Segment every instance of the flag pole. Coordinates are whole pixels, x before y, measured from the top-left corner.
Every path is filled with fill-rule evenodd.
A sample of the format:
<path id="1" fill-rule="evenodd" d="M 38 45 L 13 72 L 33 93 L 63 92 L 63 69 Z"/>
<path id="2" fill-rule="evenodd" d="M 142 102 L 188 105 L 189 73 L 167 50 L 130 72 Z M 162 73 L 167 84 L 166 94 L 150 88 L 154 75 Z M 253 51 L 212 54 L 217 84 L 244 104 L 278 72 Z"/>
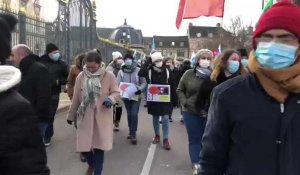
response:
<path id="1" fill-rule="evenodd" d="M 262 0 L 262 11 L 264 8 L 264 0 Z"/>

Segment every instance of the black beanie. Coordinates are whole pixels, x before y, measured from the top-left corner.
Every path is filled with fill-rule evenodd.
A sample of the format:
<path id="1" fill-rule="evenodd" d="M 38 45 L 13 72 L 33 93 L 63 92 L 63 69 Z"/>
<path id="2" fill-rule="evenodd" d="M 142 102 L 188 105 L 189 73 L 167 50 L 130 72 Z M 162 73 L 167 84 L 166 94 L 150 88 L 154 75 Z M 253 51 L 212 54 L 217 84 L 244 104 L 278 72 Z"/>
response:
<path id="1" fill-rule="evenodd" d="M 47 43 L 46 50 L 47 55 L 48 54 L 54 51 L 59 50 L 59 48 L 54 44 L 53 43 L 49 43 L 48 45 Z"/>
<path id="2" fill-rule="evenodd" d="M 17 19 L 13 16 L 8 14 L 0 14 L 0 52 L 0 64 L 5 64 L 5 59 L 7 59 L 11 53 L 11 33 L 17 23 Z"/>

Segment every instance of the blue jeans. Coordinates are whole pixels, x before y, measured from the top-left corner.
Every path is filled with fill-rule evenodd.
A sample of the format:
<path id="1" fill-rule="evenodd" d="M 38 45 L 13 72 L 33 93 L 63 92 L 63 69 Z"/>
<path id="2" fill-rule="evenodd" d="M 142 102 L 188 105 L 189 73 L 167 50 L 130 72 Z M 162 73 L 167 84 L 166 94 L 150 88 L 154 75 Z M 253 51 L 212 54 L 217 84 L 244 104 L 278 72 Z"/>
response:
<path id="1" fill-rule="evenodd" d="M 45 136 L 46 130 L 48 126 L 48 123 L 41 122 L 37 125 L 39 125 L 40 132 L 43 139 Z"/>
<path id="2" fill-rule="evenodd" d="M 134 136 L 136 136 L 137 129 L 138 123 L 138 115 L 140 104 L 140 100 L 138 101 L 131 100 L 125 99 L 122 100 L 124 101 L 127 113 L 128 124 L 129 130 L 129 135 Z"/>
<path id="3" fill-rule="evenodd" d="M 206 123 L 206 118 L 202 117 L 198 114 L 198 115 L 183 111 L 183 116 L 185 124 L 187 131 L 189 143 L 189 150 L 190 158 L 192 163 L 199 163 L 200 159 L 200 152 L 202 148 L 202 142 L 201 144 L 203 134 L 205 129 Z"/>
<path id="4" fill-rule="evenodd" d="M 103 150 L 95 149 L 94 150 L 90 152 L 86 152 L 82 154 L 86 157 L 87 161 L 87 163 L 94 168 L 94 175 L 100 175 L 102 174 L 104 159 L 104 152 Z"/>
<path id="5" fill-rule="evenodd" d="M 169 115 L 163 115 L 162 117 L 161 115 L 162 121 L 162 125 L 163 135 L 163 139 L 168 139 L 169 135 Z M 156 135 L 160 135 L 160 129 L 159 118 L 160 116 L 153 115 L 153 126 L 155 134 Z"/>

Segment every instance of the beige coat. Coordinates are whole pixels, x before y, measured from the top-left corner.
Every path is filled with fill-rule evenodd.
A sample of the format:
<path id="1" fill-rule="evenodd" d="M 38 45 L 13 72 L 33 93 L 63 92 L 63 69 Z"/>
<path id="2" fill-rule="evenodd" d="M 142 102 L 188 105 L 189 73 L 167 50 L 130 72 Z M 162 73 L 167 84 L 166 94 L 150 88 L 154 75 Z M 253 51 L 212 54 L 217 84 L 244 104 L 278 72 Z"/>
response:
<path id="1" fill-rule="evenodd" d="M 113 108 L 107 108 L 102 105 L 104 98 L 108 97 L 115 103 L 118 98 L 119 100 L 119 93 L 117 84 L 115 76 L 110 72 L 106 71 L 101 82 L 101 94 L 98 98 L 97 107 L 95 110 L 89 106 L 87 108 L 84 116 L 82 120 L 77 122 L 76 143 L 76 152 L 87 152 L 93 149 L 99 149 L 107 151 L 112 149 L 113 139 Z M 83 81 L 84 74 L 80 73 L 77 78 L 74 89 L 74 93 L 71 106 L 68 115 L 67 119 L 76 122 L 77 118 L 77 111 L 80 104 L 82 100 L 81 85 Z"/>

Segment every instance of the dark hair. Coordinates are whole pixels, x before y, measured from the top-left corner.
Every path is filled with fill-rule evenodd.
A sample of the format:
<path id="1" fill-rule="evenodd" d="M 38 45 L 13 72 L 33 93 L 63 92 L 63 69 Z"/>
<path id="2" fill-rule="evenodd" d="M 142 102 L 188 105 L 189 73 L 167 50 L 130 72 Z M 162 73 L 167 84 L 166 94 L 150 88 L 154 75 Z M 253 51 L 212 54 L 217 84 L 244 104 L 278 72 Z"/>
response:
<path id="1" fill-rule="evenodd" d="M 221 72 L 227 69 L 227 62 L 230 57 L 233 53 L 235 53 L 239 55 L 239 57 L 241 57 L 240 53 L 237 51 L 233 49 L 226 49 L 228 50 L 224 50 L 221 54 L 220 57 L 217 58 L 214 63 L 214 68 L 211 74 L 211 80 L 216 82 L 217 80 L 217 78 Z M 240 66 L 239 70 L 242 74 L 243 72 L 243 67 L 241 63 Z"/>
<path id="2" fill-rule="evenodd" d="M 134 58 L 132 54 L 128 54 L 128 53 L 124 56 L 123 60 L 124 58 L 124 60 L 128 58 L 134 60 Z"/>
<path id="3" fill-rule="evenodd" d="M 174 64 L 174 62 L 173 58 L 169 57 L 165 57 L 167 58 L 164 58 L 163 62 L 165 63 L 170 60 L 172 61 L 172 64 Z"/>
<path id="4" fill-rule="evenodd" d="M 241 48 L 239 49 L 238 50 L 238 51 L 242 57 L 246 56 L 247 57 L 248 56 L 247 51 L 245 48 Z"/>
<path id="5" fill-rule="evenodd" d="M 94 50 L 86 52 L 84 59 L 84 62 L 94 62 L 98 64 L 101 64 L 102 62 L 102 57 L 97 51 Z"/>

